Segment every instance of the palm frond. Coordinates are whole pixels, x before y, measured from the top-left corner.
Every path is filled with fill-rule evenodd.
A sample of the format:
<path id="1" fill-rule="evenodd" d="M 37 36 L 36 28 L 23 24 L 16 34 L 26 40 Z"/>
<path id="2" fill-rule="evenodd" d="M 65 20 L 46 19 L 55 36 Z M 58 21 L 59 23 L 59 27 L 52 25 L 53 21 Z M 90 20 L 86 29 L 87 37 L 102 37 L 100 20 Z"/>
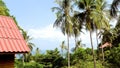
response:
<path id="1" fill-rule="evenodd" d="M 117 16 L 118 6 L 117 8 L 118 4 L 119 6 L 120 0 L 113 0 L 111 7 L 111 8 L 110 12 L 111 16 L 116 17 Z"/>
<path id="2" fill-rule="evenodd" d="M 53 25 L 53 27 L 61 27 L 63 25 L 64 21 L 64 14 L 59 16 L 58 16 Z"/>
<path id="3" fill-rule="evenodd" d="M 53 13 L 55 10 L 63 12 L 62 11 L 62 9 L 58 7 L 55 7 L 51 8 L 52 10 Z"/>

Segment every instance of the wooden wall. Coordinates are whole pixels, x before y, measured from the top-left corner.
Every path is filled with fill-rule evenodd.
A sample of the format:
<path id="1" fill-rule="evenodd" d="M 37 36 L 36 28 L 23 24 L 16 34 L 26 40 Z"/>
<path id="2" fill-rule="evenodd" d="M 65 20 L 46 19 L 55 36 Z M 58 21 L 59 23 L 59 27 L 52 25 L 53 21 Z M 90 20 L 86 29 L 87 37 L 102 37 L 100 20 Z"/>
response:
<path id="1" fill-rule="evenodd" d="M 0 54 L 0 68 L 14 68 L 14 54 Z"/>

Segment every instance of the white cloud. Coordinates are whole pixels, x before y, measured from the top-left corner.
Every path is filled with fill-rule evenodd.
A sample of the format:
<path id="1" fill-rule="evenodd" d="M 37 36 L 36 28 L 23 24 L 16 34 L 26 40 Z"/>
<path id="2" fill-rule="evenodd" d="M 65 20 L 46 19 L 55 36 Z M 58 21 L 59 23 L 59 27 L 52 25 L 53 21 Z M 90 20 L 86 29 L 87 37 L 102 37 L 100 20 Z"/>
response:
<path id="1" fill-rule="evenodd" d="M 63 35 L 60 30 L 59 30 L 55 28 L 54 29 L 52 24 L 49 25 L 44 27 L 45 28 L 31 29 L 28 31 L 29 35 L 35 39 L 46 39 L 50 41 L 57 41 L 55 42 L 59 41 L 60 42 L 65 40 L 66 42 L 66 36 Z M 81 38 L 83 44 L 86 44 L 86 47 L 91 47 L 90 42 L 89 32 L 85 32 L 85 34 L 81 34 L 80 38 Z M 96 47 L 95 34 L 94 32 L 92 36 L 93 36 L 93 42 L 96 49 Z M 70 45 L 71 43 L 73 47 L 74 46 L 73 42 L 74 44 L 74 38 L 70 38 Z M 79 39 L 79 38 L 78 37 L 78 39 Z"/>
<path id="2" fill-rule="evenodd" d="M 56 40 L 54 39 L 64 40 L 65 38 L 65 37 L 61 32 L 61 31 L 55 28 L 54 29 L 52 24 L 51 24 L 47 26 L 46 26 L 43 28 L 34 29 L 30 29 L 28 32 L 30 35 L 31 36 L 36 39 L 43 39 Z"/>

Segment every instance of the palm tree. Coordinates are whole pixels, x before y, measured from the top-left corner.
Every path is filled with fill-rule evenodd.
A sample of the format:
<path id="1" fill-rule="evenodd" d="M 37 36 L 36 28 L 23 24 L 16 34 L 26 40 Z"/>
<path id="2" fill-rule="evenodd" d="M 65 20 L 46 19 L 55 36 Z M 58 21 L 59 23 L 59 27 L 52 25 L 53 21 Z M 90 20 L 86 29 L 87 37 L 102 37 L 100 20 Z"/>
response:
<path id="1" fill-rule="evenodd" d="M 110 39 L 110 37 L 107 36 L 111 36 L 107 34 L 110 32 L 108 30 L 105 30 L 105 29 L 104 30 L 100 30 L 100 32 L 99 32 L 99 37 L 101 39 L 101 43 L 98 48 L 100 48 L 100 46 L 102 46 L 105 42 L 110 42 L 109 38 Z M 104 60 L 106 59 L 104 58 L 104 48 L 101 48 L 102 51 L 102 64 L 104 64 Z M 105 39 L 107 39 L 106 41 Z M 105 37 L 105 38 L 104 37 Z M 106 38 L 107 37 L 107 38 Z M 104 39 L 103 38 L 104 38 Z"/>
<path id="2" fill-rule="evenodd" d="M 81 40 L 80 40 L 76 42 L 76 45 L 74 50 L 76 51 L 78 48 L 81 48 L 86 45 L 84 44 L 83 43 L 82 45 Z"/>
<path id="3" fill-rule="evenodd" d="M 108 35 L 106 34 L 103 35 L 103 38 L 104 38 L 102 42 L 102 38 L 101 38 L 101 45 L 102 45 L 102 43 L 104 43 L 105 41 L 104 39 L 107 39 L 106 41 L 109 41 L 110 43 L 112 43 L 113 38 L 116 38 L 114 36 L 116 36 L 116 35 L 114 35 L 114 36 L 112 35 L 112 33 L 110 33 L 111 31 L 112 30 L 112 32 L 115 31 L 115 29 L 113 30 L 111 29 L 109 30 L 104 29 L 104 33 L 108 33 Z M 120 0 L 113 0 L 113 2 L 111 6 L 110 14 L 112 17 L 116 17 L 117 15 L 118 8 L 117 7 L 119 5 L 120 2 Z M 102 47 L 103 62 L 104 62 L 104 52 L 103 52 L 104 51 Z M 110 37 L 107 36 L 111 35 Z M 119 17 L 119 20 L 120 20 L 120 17 Z M 113 36 L 112 38 L 111 36 Z M 109 14 L 108 14 L 109 15 Z M 115 34 L 115 33 L 114 33 Z M 106 37 L 107 37 L 107 38 Z"/>
<path id="4" fill-rule="evenodd" d="M 22 29 L 21 29 L 24 40 L 28 43 L 27 44 L 31 51 L 32 51 L 34 46 L 35 46 L 34 43 L 31 42 L 32 38 L 27 34 L 27 32 Z"/>
<path id="5" fill-rule="evenodd" d="M 92 10 L 92 6 L 93 8 L 95 6 L 93 0 L 78 0 L 80 1 L 76 1 L 76 5 L 77 4 L 79 9 L 82 10 L 86 10 L 84 11 L 83 12 L 78 14 L 79 19 L 80 17 L 80 22 L 82 19 L 82 22 L 87 22 L 83 25 L 85 25 L 86 29 L 90 31 L 90 37 L 92 50 L 94 62 L 94 68 L 96 68 L 96 62 L 94 52 L 92 38 L 92 31 L 94 28 L 93 24 L 94 25 L 92 22 L 91 17 L 90 19 L 90 14 Z M 82 15 L 82 16 L 81 17 L 81 15 Z"/>
<path id="6" fill-rule="evenodd" d="M 87 31 L 88 30 L 90 33 L 90 37 L 92 50 L 94 62 L 94 68 L 96 68 L 96 61 L 94 51 L 92 39 L 92 32 L 95 30 L 103 28 L 108 29 L 109 29 L 109 25 L 107 17 L 106 18 L 105 13 L 103 13 L 102 9 L 103 11 L 102 7 L 103 9 L 103 1 L 101 0 L 97 1 L 99 0 L 94 1 L 96 0 L 78 0 L 80 1 L 76 1 L 76 3 L 79 9 L 83 11 L 82 12 L 78 14 L 78 17 L 81 19 L 79 20 L 83 22 L 83 25 L 85 25 Z"/>
<path id="7" fill-rule="evenodd" d="M 65 55 L 63 53 L 64 49 L 67 50 L 67 47 L 65 45 L 65 41 L 62 41 L 62 44 L 60 45 L 62 54 L 63 57 Z"/>
<path id="8" fill-rule="evenodd" d="M 68 0 L 56 0 L 56 2 L 59 6 L 60 7 L 55 7 L 51 8 L 53 9 L 53 12 L 56 8 L 57 12 L 56 14 L 57 18 L 53 26 L 55 26 L 61 28 L 62 33 L 65 35 L 66 33 L 67 37 L 67 40 L 68 44 L 66 45 L 68 45 L 67 49 L 68 47 L 67 53 L 68 51 L 68 68 L 70 68 L 70 60 L 69 47 L 69 38 L 71 34 L 72 30 L 72 24 L 70 14 L 70 2 L 72 1 Z"/>
<path id="9" fill-rule="evenodd" d="M 40 51 L 39 48 L 36 48 L 35 53 L 35 58 L 34 58 L 36 62 L 37 62 L 40 55 Z"/>
<path id="10" fill-rule="evenodd" d="M 106 8 L 106 2 L 102 0 L 97 2 L 99 4 L 96 4 L 97 9 L 96 7 L 97 11 L 94 11 L 98 13 L 97 14 L 101 17 L 97 17 L 97 19 L 95 18 L 93 19 L 98 21 L 93 21 L 97 23 L 99 24 L 97 26 L 99 27 L 96 27 L 96 34 L 97 44 L 98 46 L 98 41 L 97 34 L 98 34 L 97 30 L 100 29 L 98 30 L 103 31 L 101 30 L 106 31 L 106 30 L 109 31 L 110 27 L 109 23 L 109 19 L 110 17 L 108 11 L 104 8 Z M 102 47 L 102 52 L 103 60 L 102 58 L 104 64 L 104 51 Z M 101 46 L 103 44 L 102 39 L 101 37 Z M 101 21 L 100 24 L 97 22 Z M 98 15 L 93 14 L 96 16 Z M 98 12 L 98 10 L 99 10 L 99 11 Z M 108 13 L 108 14 L 107 15 L 107 13 Z M 94 16 L 93 15 L 93 17 L 94 17 Z M 103 29 L 104 29 L 104 30 L 103 30 Z"/>
<path id="11" fill-rule="evenodd" d="M 117 13 L 120 12 L 118 9 L 118 7 L 120 5 L 120 0 L 113 0 L 112 5 L 111 5 L 111 9 L 110 12 L 112 17 L 115 17 L 119 15 Z M 115 26 L 115 29 L 118 29 L 118 32 L 120 30 L 119 27 L 120 26 L 120 14 L 116 26 Z M 118 33 L 119 33 L 119 32 Z"/>
<path id="12" fill-rule="evenodd" d="M 119 4 L 120 6 L 120 0 L 113 0 L 110 11 L 112 17 L 116 18 L 118 16 L 118 12 L 119 13 L 120 13 L 120 11 L 118 9 Z M 120 14 L 119 15 L 119 18 L 117 19 L 117 23 L 114 29 L 116 30 L 117 28 L 117 33 L 118 37 L 114 40 L 113 40 L 112 44 L 113 42 L 113 45 L 118 46 L 119 42 L 120 41 L 116 41 L 120 38 L 119 34 L 120 30 L 119 26 L 120 28 Z"/>
<path id="13" fill-rule="evenodd" d="M 74 12 L 74 14 L 72 18 L 72 21 L 73 25 L 72 27 L 73 31 L 72 29 L 73 33 L 72 33 L 75 39 L 75 49 L 76 51 L 77 43 L 77 38 L 79 37 L 80 33 L 81 31 L 82 33 L 82 24 L 80 24 L 80 23 L 77 17 L 76 18 L 77 12 Z"/>
<path id="14" fill-rule="evenodd" d="M 29 41 L 33 39 L 29 37 L 31 36 L 28 36 L 27 32 L 25 31 L 21 28 L 21 30 L 23 37 L 31 51 L 33 50 L 33 46 L 36 46 L 32 43 L 30 42 L 32 41 Z M 30 60 L 31 52 L 25 54 L 24 53 L 22 58 L 23 62 L 23 67 L 25 64 L 24 62 L 26 61 L 26 62 Z"/>

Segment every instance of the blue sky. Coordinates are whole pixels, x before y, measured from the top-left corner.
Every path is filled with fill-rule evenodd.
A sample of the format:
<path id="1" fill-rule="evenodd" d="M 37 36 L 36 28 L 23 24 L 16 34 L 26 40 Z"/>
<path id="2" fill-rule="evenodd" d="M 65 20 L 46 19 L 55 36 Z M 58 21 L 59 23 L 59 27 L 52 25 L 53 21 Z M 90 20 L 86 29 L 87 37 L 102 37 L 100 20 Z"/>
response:
<path id="1" fill-rule="evenodd" d="M 64 37 L 60 31 L 52 28 L 54 26 L 52 26 L 55 20 L 55 12 L 54 14 L 51 10 L 51 8 L 57 5 L 54 2 L 54 0 L 13 0 L 15 1 L 8 0 L 4 0 L 4 1 L 9 9 L 10 10 L 10 14 L 15 16 L 17 20 L 19 25 L 27 31 L 32 38 L 33 36 L 33 38 L 32 42 L 37 46 L 35 47 L 39 47 L 42 50 L 51 49 L 55 49 L 53 48 L 59 47 L 60 43 L 65 39 L 63 39 Z"/>
<path id="2" fill-rule="evenodd" d="M 19 25 L 27 31 L 29 35 L 33 38 L 32 42 L 37 46 L 35 47 L 39 47 L 41 51 L 42 50 L 53 49 L 57 47 L 60 48 L 60 45 L 62 41 L 66 40 L 66 38 L 60 31 L 60 30 L 53 28 L 53 24 L 56 18 L 55 13 L 51 11 L 51 8 L 57 5 L 54 2 L 54 0 L 4 0 L 4 1 L 9 9 L 10 10 L 10 14 L 15 16 L 17 20 Z M 86 32 L 85 36 L 83 33 L 81 37 L 82 38 L 82 42 L 87 45 L 86 46 L 86 47 L 90 47 L 89 36 Z M 74 47 L 74 41 L 72 37 L 71 39 L 70 46 L 71 48 Z M 96 49 L 96 45 L 95 43 L 95 47 Z M 95 37 L 92 38 L 95 39 Z"/>

